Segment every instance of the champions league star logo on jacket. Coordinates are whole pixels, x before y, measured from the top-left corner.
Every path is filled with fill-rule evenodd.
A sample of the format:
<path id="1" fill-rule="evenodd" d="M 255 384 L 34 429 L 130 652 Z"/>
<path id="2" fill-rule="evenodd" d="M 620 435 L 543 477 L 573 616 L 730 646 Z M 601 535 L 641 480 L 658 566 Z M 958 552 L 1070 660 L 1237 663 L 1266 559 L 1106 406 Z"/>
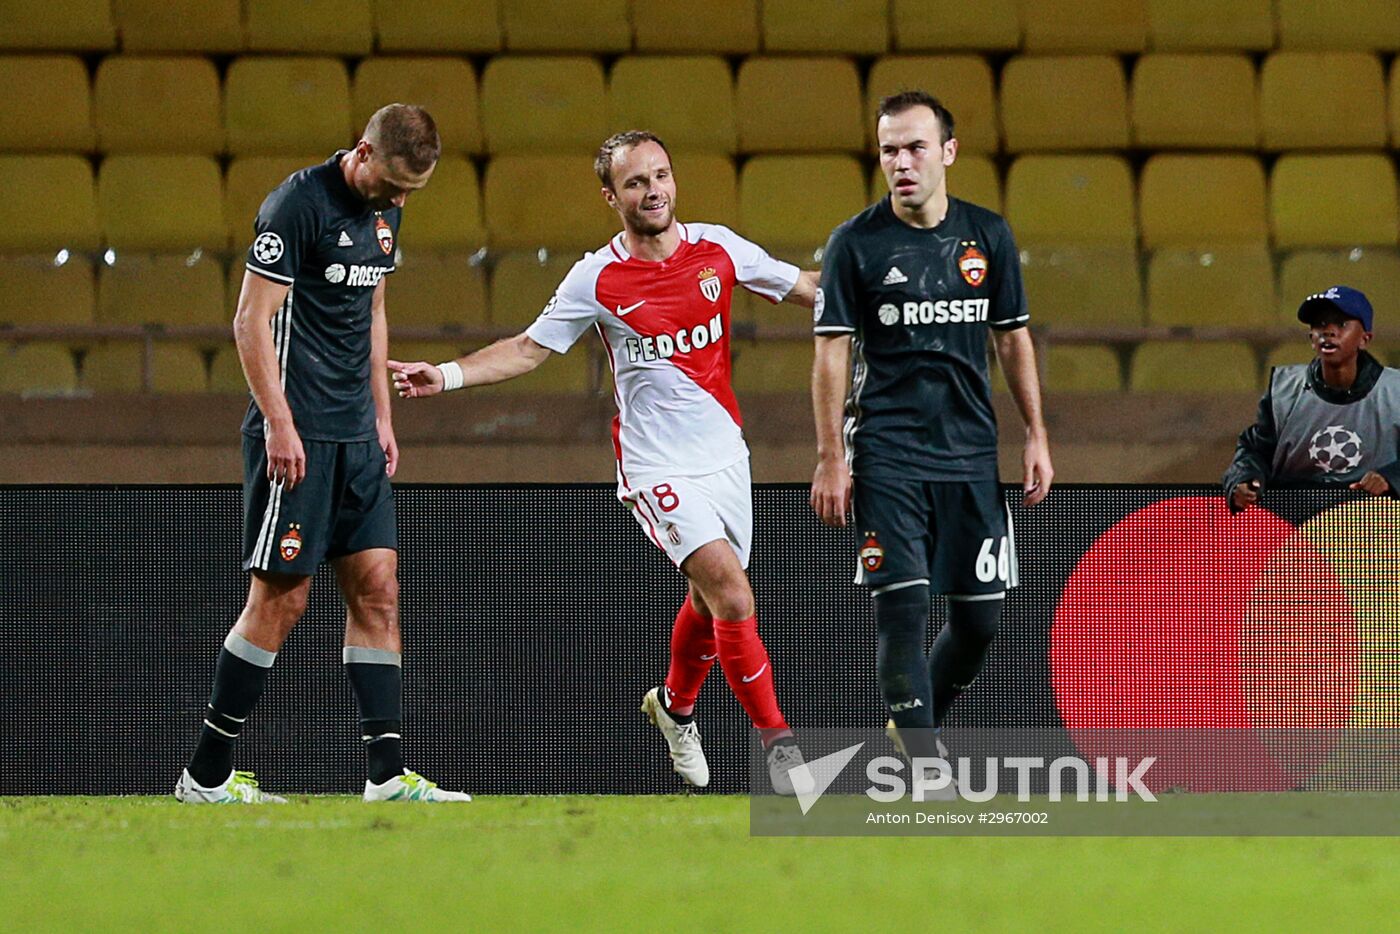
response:
<path id="1" fill-rule="evenodd" d="M 1318 469 L 1326 474 L 1345 473 L 1358 467 L 1362 460 L 1362 440 L 1356 433 L 1343 426 L 1331 425 L 1314 434 L 1309 444 L 1309 456 Z"/>

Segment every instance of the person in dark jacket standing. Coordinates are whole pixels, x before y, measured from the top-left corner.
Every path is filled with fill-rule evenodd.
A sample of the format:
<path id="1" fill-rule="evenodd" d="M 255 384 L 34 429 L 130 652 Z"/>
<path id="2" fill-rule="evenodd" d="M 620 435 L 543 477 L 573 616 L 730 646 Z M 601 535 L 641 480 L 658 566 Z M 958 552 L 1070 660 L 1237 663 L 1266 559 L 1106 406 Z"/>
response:
<path id="1" fill-rule="evenodd" d="M 1394 495 L 1400 487 L 1400 370 L 1384 366 L 1364 349 L 1372 338 L 1373 308 L 1363 292 L 1344 286 L 1335 286 L 1303 300 L 1297 315 L 1309 328 L 1309 337 L 1316 356 L 1312 363 L 1274 367 L 1255 422 L 1240 435 L 1236 454 L 1222 481 L 1232 512 L 1239 512 L 1258 502 L 1266 484 L 1276 482 L 1306 482 L 1344 485 L 1376 495 Z"/>

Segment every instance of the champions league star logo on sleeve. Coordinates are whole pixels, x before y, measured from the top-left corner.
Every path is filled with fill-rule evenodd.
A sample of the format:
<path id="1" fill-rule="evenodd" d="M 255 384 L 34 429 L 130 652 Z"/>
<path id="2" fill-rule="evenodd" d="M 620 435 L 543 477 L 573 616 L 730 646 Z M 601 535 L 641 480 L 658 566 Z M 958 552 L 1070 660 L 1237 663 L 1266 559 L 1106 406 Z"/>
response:
<path id="1" fill-rule="evenodd" d="M 258 235 L 253 244 L 252 248 L 253 256 L 260 264 L 267 265 L 273 264 L 282 257 L 284 250 L 284 245 L 280 236 L 274 232 L 268 231 Z"/>

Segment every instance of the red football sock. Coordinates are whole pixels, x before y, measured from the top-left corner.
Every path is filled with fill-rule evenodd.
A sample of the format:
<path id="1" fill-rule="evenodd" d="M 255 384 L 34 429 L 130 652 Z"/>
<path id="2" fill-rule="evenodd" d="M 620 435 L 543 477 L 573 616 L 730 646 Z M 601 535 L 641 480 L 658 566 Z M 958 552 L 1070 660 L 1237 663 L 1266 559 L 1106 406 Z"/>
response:
<path id="1" fill-rule="evenodd" d="M 777 703 L 768 653 L 757 632 L 756 618 L 752 616 L 742 620 L 714 620 L 714 631 L 721 664 L 731 689 L 763 736 L 765 745 L 790 732 Z"/>
<path id="2" fill-rule="evenodd" d="M 675 619 L 672 632 L 670 663 L 665 682 L 667 709 L 684 716 L 692 713 L 701 687 L 717 656 L 714 622 L 711 618 L 700 614 L 688 594 Z"/>

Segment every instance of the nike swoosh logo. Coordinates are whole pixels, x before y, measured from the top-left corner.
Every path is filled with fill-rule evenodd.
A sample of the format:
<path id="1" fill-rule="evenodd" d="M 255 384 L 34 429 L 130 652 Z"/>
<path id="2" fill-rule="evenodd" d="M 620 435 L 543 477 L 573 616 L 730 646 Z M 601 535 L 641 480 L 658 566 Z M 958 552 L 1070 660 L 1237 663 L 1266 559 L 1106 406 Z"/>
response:
<path id="1" fill-rule="evenodd" d="M 625 316 L 645 304 L 645 300 L 636 303 L 625 308 L 621 307 L 620 305 L 616 307 L 615 312 L 617 316 L 621 317 Z"/>
<path id="2" fill-rule="evenodd" d="M 706 655 L 702 654 L 700 657 L 701 660 L 708 661 L 712 661 L 718 657 L 718 653 L 710 655 Z"/>
<path id="3" fill-rule="evenodd" d="M 760 677 L 768 667 L 768 663 L 765 663 L 757 672 L 750 676 L 741 676 L 742 682 L 749 683 Z"/>

